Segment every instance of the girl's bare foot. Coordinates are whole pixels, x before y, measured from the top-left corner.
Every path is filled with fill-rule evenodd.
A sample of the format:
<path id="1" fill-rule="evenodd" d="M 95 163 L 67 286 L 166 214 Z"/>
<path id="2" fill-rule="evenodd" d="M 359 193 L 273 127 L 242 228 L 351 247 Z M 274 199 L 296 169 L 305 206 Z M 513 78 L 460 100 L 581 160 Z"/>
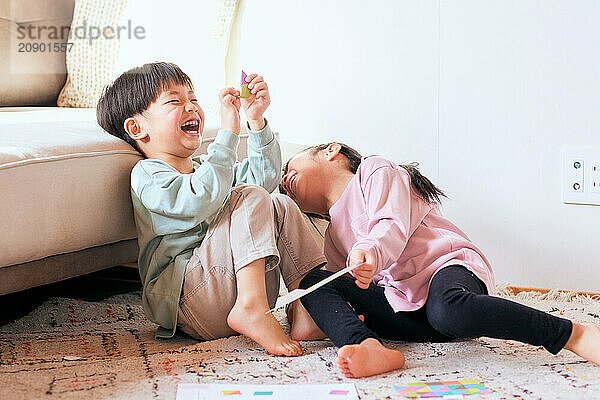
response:
<path id="1" fill-rule="evenodd" d="M 274 355 L 297 356 L 302 355 L 302 348 L 298 342 L 287 337 L 279 323 L 271 313 L 265 314 L 269 307 L 264 305 L 262 307 L 251 303 L 244 303 L 238 300 L 230 312 L 227 318 L 228 325 L 236 331 L 254 340 L 266 349 L 270 353 Z"/>
<path id="2" fill-rule="evenodd" d="M 368 338 L 358 345 L 346 345 L 339 349 L 337 362 L 341 372 L 348 378 L 355 378 L 371 376 L 401 368 L 405 363 L 404 355 L 399 351 L 386 348 L 377 340 L 373 338 Z"/>
<path id="3" fill-rule="evenodd" d="M 567 343 L 564 348 L 573 352 L 581 357 L 598 365 L 600 365 L 600 327 L 594 324 L 588 323 L 581 324 L 573 322 L 573 328 L 572 333 Z"/>
<path id="4" fill-rule="evenodd" d="M 306 341 L 311 340 L 318 340 L 326 338 L 326 335 L 321 331 L 305 308 L 299 300 L 295 300 L 290 306 L 287 313 L 288 315 L 288 319 L 291 324 L 291 338 L 295 340 L 302 340 Z"/>

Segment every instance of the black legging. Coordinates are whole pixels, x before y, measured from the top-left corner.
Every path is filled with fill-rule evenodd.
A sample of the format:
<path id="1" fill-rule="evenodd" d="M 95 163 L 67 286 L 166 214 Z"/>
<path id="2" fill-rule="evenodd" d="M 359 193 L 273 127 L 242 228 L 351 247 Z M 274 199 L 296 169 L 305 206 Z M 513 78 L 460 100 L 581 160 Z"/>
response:
<path id="1" fill-rule="evenodd" d="M 495 338 L 516 340 L 534 345 L 541 345 L 554 355 L 564 347 L 572 332 L 572 322 L 505 299 L 487 295 L 484 283 L 463 266 L 453 265 L 444 268 L 436 274 L 431 283 L 426 303 L 421 309 L 410 312 L 394 312 L 385 297 L 383 288 L 372 284 L 366 289 L 359 289 L 353 277 L 345 275 L 303 297 L 301 301 L 321 330 L 339 347 L 349 344 L 357 344 L 368 338 L 421 342 L 439 342 L 462 338 L 475 338 L 483 336 Z M 299 288 L 306 288 L 332 274 L 332 272 L 315 269 L 302 279 Z M 357 316 L 364 315 L 364 324 Z"/>

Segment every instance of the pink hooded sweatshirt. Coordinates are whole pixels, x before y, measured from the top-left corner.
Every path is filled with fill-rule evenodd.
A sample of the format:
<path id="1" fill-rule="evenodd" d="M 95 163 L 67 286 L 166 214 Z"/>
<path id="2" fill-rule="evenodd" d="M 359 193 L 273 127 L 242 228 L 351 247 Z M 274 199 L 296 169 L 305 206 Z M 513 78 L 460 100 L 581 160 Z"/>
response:
<path id="1" fill-rule="evenodd" d="M 355 249 L 367 251 L 375 257 L 377 269 L 373 280 L 375 284 L 384 288 L 387 300 L 395 311 L 413 311 L 422 307 L 426 301 L 431 280 L 438 271 L 449 265 L 463 265 L 484 282 L 490 295 L 495 295 L 495 284 L 491 266 L 481 251 L 468 239 L 467 235 L 441 215 L 437 203 L 427 204 L 412 187 L 409 173 L 403 168 L 381 157 L 364 158 L 355 176 L 350 182 L 339 199 L 329 210 L 331 222 L 325 234 L 324 250 L 328 263 L 328 268 L 337 271 L 347 265 L 348 254 Z"/>

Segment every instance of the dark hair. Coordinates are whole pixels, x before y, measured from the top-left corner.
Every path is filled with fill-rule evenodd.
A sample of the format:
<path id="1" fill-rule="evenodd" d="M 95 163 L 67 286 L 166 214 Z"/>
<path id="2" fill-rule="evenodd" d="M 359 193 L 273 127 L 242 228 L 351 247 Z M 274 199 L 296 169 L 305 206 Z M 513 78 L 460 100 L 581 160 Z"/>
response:
<path id="1" fill-rule="evenodd" d="M 155 62 L 146 64 L 126 71 L 105 87 L 98 102 L 96 114 L 99 125 L 107 132 L 127 142 L 138 151 L 143 154 L 135 140 L 130 137 L 124 128 L 124 121 L 128 118 L 142 113 L 159 97 L 160 93 L 173 84 L 185 85 L 193 89 L 192 81 L 176 64 L 164 62 Z"/>
<path id="2" fill-rule="evenodd" d="M 409 174 L 412 187 L 420 195 L 422 199 L 428 203 L 436 202 L 441 203 L 440 197 L 447 197 L 444 193 L 427 178 L 420 173 L 418 169 L 418 163 L 414 162 L 409 164 L 399 164 L 399 166 L 405 169 Z M 309 152 L 312 154 L 327 148 L 332 144 L 339 144 L 341 147 L 339 153 L 343 155 L 348 159 L 350 171 L 355 174 L 362 161 L 362 157 L 360 153 L 346 144 L 335 142 L 310 147 L 305 149 L 300 153 Z M 283 175 L 287 174 L 289 160 L 284 164 L 283 171 Z M 285 190 L 280 183 L 280 191 L 285 194 Z"/>

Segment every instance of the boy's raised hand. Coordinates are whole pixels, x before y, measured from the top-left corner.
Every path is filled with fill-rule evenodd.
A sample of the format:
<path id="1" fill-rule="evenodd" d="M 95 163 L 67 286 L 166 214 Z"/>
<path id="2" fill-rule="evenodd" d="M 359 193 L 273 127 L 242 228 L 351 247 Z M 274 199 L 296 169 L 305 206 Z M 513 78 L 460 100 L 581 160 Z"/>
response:
<path id="1" fill-rule="evenodd" d="M 250 98 L 242 99 L 242 103 L 251 129 L 257 131 L 262 130 L 265 125 L 263 114 L 270 104 L 270 95 L 267 84 L 264 80 L 263 77 L 256 74 L 251 74 L 245 78 L 251 93 Z"/>
<path id="2" fill-rule="evenodd" d="M 367 289 L 371 283 L 376 270 L 375 257 L 364 250 L 356 249 L 351 251 L 348 257 L 348 265 L 355 265 L 365 263 L 361 266 L 356 268 L 350 272 L 356 279 L 357 286 L 362 289 Z"/>
<path id="3" fill-rule="evenodd" d="M 228 130 L 239 136 L 240 130 L 240 117 L 239 113 L 240 109 L 240 99 L 235 96 L 239 96 L 239 91 L 237 91 L 233 88 L 224 88 L 219 93 L 221 124 L 221 128 Z"/>

